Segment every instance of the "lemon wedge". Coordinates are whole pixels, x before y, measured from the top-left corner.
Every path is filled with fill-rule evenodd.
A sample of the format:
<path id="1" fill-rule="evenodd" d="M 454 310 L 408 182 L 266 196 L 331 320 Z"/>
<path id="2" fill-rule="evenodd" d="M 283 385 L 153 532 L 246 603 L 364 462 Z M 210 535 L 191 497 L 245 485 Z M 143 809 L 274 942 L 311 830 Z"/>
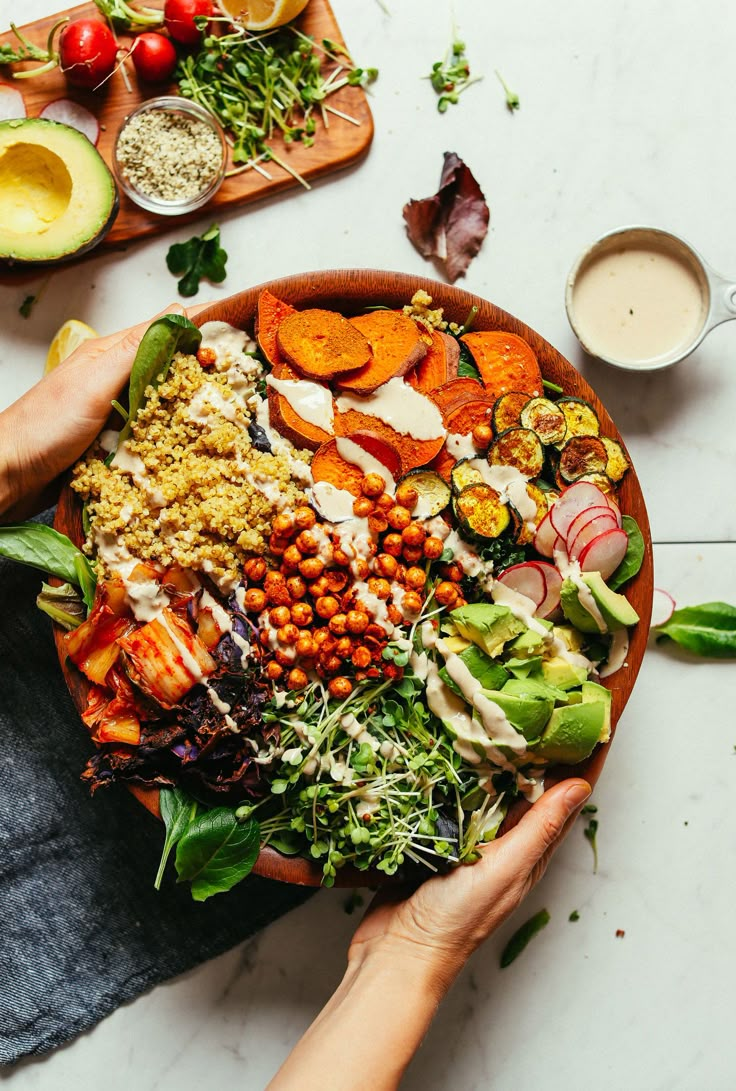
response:
<path id="1" fill-rule="evenodd" d="M 250 31 L 264 31 L 282 26 L 300 14 L 307 5 L 308 0 L 219 0 L 219 5 L 224 14 L 231 18 Z"/>
<path id="2" fill-rule="evenodd" d="M 86 341 L 97 337 L 97 332 L 88 325 L 80 320 L 74 319 L 68 319 L 59 329 L 52 340 L 47 355 L 44 374 L 49 373 L 72 354 L 78 347 Z"/>

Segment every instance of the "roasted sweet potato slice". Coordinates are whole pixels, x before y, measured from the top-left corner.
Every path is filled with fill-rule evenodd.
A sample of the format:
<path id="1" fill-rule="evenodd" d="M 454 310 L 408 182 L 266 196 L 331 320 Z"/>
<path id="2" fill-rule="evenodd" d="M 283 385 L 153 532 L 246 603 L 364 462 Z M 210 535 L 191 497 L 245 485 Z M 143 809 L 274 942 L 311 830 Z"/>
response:
<path id="1" fill-rule="evenodd" d="M 425 356 L 406 379 L 416 389 L 431 396 L 450 381 L 456 379 L 459 359 L 459 344 L 456 339 L 438 330 L 431 330 L 432 341 Z"/>
<path id="2" fill-rule="evenodd" d="M 464 402 L 447 414 L 443 414 L 448 434 L 461 435 L 469 435 L 479 424 L 488 424 L 493 407 L 493 403 L 482 398 L 476 396 L 475 400 Z M 441 450 L 432 463 L 432 467 L 445 481 L 450 482 L 453 468 L 458 460 L 445 446 Z M 473 382 L 476 390 L 483 390 L 475 380 L 456 379 L 455 383 Z"/>
<path id="3" fill-rule="evenodd" d="M 338 449 L 338 439 L 332 439 L 320 446 L 314 455 L 311 465 L 312 476 L 315 482 L 325 482 L 351 493 L 357 497 L 361 494 L 361 486 L 366 470 L 342 455 Z M 386 479 L 390 476 L 395 478 L 401 468 L 395 452 L 376 436 L 353 435 L 345 438 L 349 439 L 386 467 Z"/>
<path id="4" fill-rule="evenodd" d="M 500 330 L 492 331 L 472 331 L 461 336 L 471 353 L 489 394 L 494 400 L 508 391 L 520 391 L 536 397 L 543 394 L 542 377 L 535 354 L 527 342 L 517 335 Z"/>
<path id="5" fill-rule="evenodd" d="M 400 460 L 402 473 L 431 462 L 441 449 L 445 441 L 444 434 L 436 438 L 427 440 L 419 440 L 410 435 L 400 433 L 377 417 L 362 413 L 354 409 L 335 413 L 335 434 L 354 438 L 356 434 L 367 433 L 377 436 L 382 442 L 395 450 Z"/>
<path id="6" fill-rule="evenodd" d="M 445 420 L 453 412 L 469 402 L 477 401 L 485 397 L 484 386 L 477 380 L 469 377 L 453 378 L 443 385 L 427 393 L 440 410 Z"/>
<path id="7" fill-rule="evenodd" d="M 400 312 L 388 310 L 377 310 L 362 315 L 350 318 L 349 322 L 369 341 L 372 357 L 365 366 L 337 379 L 336 385 L 342 390 L 360 394 L 369 394 L 391 379 L 405 375 L 427 354 L 427 344 L 419 327 L 412 319 Z"/>
<path id="8" fill-rule="evenodd" d="M 284 318 L 295 313 L 295 308 L 289 304 L 279 299 L 267 290 L 263 290 L 258 298 L 256 325 L 256 334 L 259 345 L 266 358 L 273 366 L 283 360 L 277 346 L 277 331 Z"/>
<path id="9" fill-rule="evenodd" d="M 310 308 L 286 316 L 279 324 L 276 335 L 277 347 L 284 357 L 302 376 L 317 380 L 328 381 L 346 373 L 356 371 L 364 367 L 372 357 L 371 347 L 367 339 L 361 332 L 339 313 L 319 308 Z"/>
<path id="10" fill-rule="evenodd" d="M 269 416 L 271 426 L 299 449 L 315 450 L 330 439 L 330 434 L 318 426 L 303 419 L 292 407 L 284 396 L 269 385 L 268 390 Z M 302 377 L 287 364 L 280 363 L 274 366 L 272 374 L 275 378 L 290 381 L 298 381 Z"/>

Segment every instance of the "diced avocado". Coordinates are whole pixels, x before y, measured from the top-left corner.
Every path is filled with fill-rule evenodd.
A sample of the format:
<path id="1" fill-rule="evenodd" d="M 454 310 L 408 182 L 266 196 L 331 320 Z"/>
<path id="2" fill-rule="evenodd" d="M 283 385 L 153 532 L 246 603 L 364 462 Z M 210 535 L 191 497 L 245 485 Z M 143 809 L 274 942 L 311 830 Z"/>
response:
<path id="1" fill-rule="evenodd" d="M 537 696 L 516 696 L 510 693 L 495 690 L 483 692 L 483 696 L 499 706 L 511 724 L 523 734 L 528 743 L 532 744 L 540 738 L 554 706 L 554 701 L 551 697 Z"/>
<path id="2" fill-rule="evenodd" d="M 583 645 L 583 638 L 580 632 L 576 629 L 569 625 L 560 625 L 553 626 L 553 637 L 562 641 L 568 651 L 579 653 L 582 649 Z"/>
<path id="3" fill-rule="evenodd" d="M 541 675 L 541 665 L 542 661 L 541 656 L 537 656 L 527 659 L 514 658 L 504 661 L 504 667 L 515 677 L 520 678 Z"/>
<path id="4" fill-rule="evenodd" d="M 579 686 L 587 680 L 587 672 L 585 668 L 573 665 L 561 656 L 556 656 L 542 662 L 542 675 L 545 682 L 562 690 L 568 690 Z"/>
<path id="5" fill-rule="evenodd" d="M 582 684 L 582 701 L 587 704 L 592 702 L 601 701 L 606 705 L 606 712 L 603 729 L 600 740 L 602 742 L 606 742 L 610 739 L 611 729 L 611 714 L 612 694 L 610 690 L 605 687 L 593 682 L 587 681 Z"/>
<path id="6" fill-rule="evenodd" d="M 541 740 L 535 749 L 535 753 L 551 763 L 576 764 L 589 756 L 605 732 L 607 705 L 603 700 L 557 707 L 552 713 Z"/>
<path id="7" fill-rule="evenodd" d="M 540 634 L 531 629 L 527 629 L 514 639 L 507 649 L 515 658 L 527 658 L 539 656 L 543 651 L 545 643 L 543 635 Z"/>
<path id="8" fill-rule="evenodd" d="M 506 606 L 483 603 L 474 603 L 452 610 L 450 616 L 460 634 L 484 650 L 489 656 L 494 657 L 502 651 L 505 644 L 525 630 L 524 624 Z"/>
<path id="9" fill-rule="evenodd" d="M 567 696 L 565 692 L 541 680 L 527 677 L 528 678 L 510 678 L 503 687 L 503 692 L 518 696 L 544 697 L 563 704 L 567 703 Z"/>
<path id="10" fill-rule="evenodd" d="M 458 657 L 476 680 L 486 689 L 500 689 L 509 677 L 509 672 L 498 662 L 493 660 L 475 645 L 463 641 L 464 649 L 459 652 Z M 439 672 L 440 676 L 447 686 L 459 696 L 464 696 L 461 688 L 451 677 L 445 665 Z"/>
<path id="11" fill-rule="evenodd" d="M 444 644 L 447 650 L 454 654 L 459 654 L 469 647 L 472 646 L 470 641 L 463 637 L 457 635 L 444 637 Z"/>
<path id="12" fill-rule="evenodd" d="M 561 607 L 565 617 L 575 628 L 585 633 L 599 633 L 608 629 L 602 629 L 595 617 L 581 604 L 579 597 L 579 587 L 570 579 L 565 579 L 562 584 L 560 595 Z M 605 618 L 602 619 L 605 627 Z"/>
<path id="13" fill-rule="evenodd" d="M 0 259 L 15 263 L 58 262 L 85 252 L 100 242 L 111 226 L 118 209 L 117 188 L 108 167 L 91 142 L 79 131 L 54 121 L 38 118 L 26 118 L 0 122 Z"/>
<path id="14" fill-rule="evenodd" d="M 582 575 L 583 582 L 587 585 L 599 609 L 611 631 L 635 625 L 639 620 L 639 616 L 625 596 L 610 589 L 606 584 L 599 572 L 589 572 Z"/>

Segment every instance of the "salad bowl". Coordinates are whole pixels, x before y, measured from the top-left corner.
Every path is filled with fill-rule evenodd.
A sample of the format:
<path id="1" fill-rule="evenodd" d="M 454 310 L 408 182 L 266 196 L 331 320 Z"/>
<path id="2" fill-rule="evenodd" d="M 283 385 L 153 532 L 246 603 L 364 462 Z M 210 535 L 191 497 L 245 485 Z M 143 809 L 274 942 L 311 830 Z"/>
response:
<path id="1" fill-rule="evenodd" d="M 421 289 L 432 297 L 432 306 L 443 308 L 445 320 L 462 326 L 473 312 L 472 330 L 500 330 L 524 339 L 536 355 L 544 380 L 562 389 L 564 395 L 582 399 L 590 404 L 600 420 L 602 433 L 624 445 L 613 421 L 589 385 L 556 349 L 520 320 L 472 293 L 418 276 L 367 269 L 348 269 L 296 274 L 250 288 L 213 304 L 197 315 L 197 325 L 215 321 L 227 323 L 253 334 L 259 298 L 265 289 L 298 310 L 308 308 L 330 309 L 349 317 L 373 307 L 401 308 Z M 622 511 L 636 519 L 645 543 L 640 571 L 626 584 L 626 596 L 641 620 L 632 628 L 626 661 L 605 683 L 611 691 L 611 740 L 635 682 L 646 647 L 650 621 L 653 581 L 651 538 L 645 503 L 633 465 L 618 485 L 618 500 Z M 317 862 L 300 856 L 287 856 L 268 846 L 263 846 L 253 870 L 257 875 L 301 885 L 320 885 L 323 870 Z M 60 496 L 55 526 L 79 546 L 83 541 L 82 503 L 77 493 L 66 485 Z M 544 776 L 547 785 L 568 775 L 583 775 L 592 785 L 599 778 L 611 741 L 598 745 L 588 759 L 576 766 L 554 767 Z M 56 627 L 55 635 L 62 671 L 75 704 L 81 712 L 86 706 L 90 683 L 67 659 L 62 631 Z M 353 886 L 386 882 L 386 875 L 346 868 L 337 872 L 336 885 Z M 129 786 L 134 795 L 154 816 L 158 816 L 158 790 Z M 529 805 L 522 800 L 513 803 L 500 829 L 501 834 L 516 823 Z"/>

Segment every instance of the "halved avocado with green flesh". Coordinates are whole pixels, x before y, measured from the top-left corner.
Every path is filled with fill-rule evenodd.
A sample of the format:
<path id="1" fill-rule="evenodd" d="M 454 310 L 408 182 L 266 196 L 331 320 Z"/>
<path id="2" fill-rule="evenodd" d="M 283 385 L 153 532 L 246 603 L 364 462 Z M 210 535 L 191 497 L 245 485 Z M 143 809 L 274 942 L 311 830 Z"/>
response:
<path id="1" fill-rule="evenodd" d="M 0 260 L 12 263 L 55 263 L 85 253 L 100 242 L 112 225 L 118 209 L 118 192 L 113 177 L 101 156 L 83 133 L 57 122 L 39 118 L 27 118 L 0 122 Z"/>
<path id="2" fill-rule="evenodd" d="M 595 747 L 606 735 L 606 719 L 609 712 L 606 702 L 599 700 L 563 706 L 554 709 L 535 752 L 549 762 L 564 764 L 576 764 L 589 756 Z"/>

